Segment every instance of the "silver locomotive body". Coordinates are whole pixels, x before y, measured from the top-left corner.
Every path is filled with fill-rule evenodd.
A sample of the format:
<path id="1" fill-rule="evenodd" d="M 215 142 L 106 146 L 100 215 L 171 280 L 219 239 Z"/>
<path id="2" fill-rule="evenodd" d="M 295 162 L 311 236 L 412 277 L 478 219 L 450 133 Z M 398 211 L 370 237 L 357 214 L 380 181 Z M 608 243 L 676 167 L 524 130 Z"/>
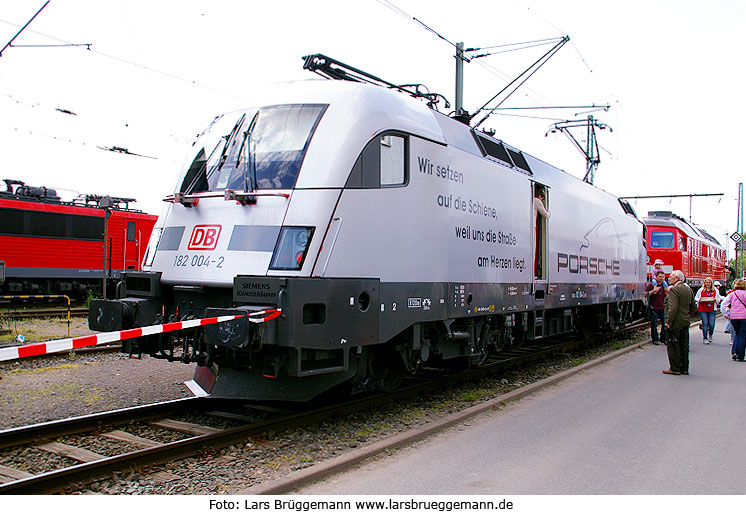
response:
<path id="1" fill-rule="evenodd" d="M 615 197 L 541 161 L 435 111 L 416 100 L 379 87 L 345 82 L 307 81 L 278 86 L 266 94 L 256 108 L 220 116 L 196 142 L 153 233 L 142 271 L 126 273 L 121 299 L 92 301 L 90 329 L 109 331 L 206 316 L 253 313 L 280 307 L 281 317 L 260 324 L 241 319 L 188 332 L 127 340 L 127 351 L 198 363 L 193 389 L 215 396 L 254 399 L 307 400 L 337 385 L 388 390 L 421 364 L 462 358 L 466 364 L 482 362 L 490 350 L 517 347 L 523 341 L 575 331 L 591 331 L 615 326 L 641 311 L 645 260 L 644 227 L 629 206 Z M 545 188 L 551 217 L 536 227 L 533 200 L 536 185 Z"/>

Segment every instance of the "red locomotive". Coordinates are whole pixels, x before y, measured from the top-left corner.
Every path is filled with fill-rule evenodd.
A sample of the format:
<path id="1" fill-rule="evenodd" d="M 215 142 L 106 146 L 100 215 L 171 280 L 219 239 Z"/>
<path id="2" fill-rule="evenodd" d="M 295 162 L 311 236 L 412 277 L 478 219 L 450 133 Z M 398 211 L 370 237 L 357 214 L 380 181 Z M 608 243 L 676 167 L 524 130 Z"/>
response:
<path id="1" fill-rule="evenodd" d="M 121 271 L 139 269 L 151 233 L 157 217 L 128 207 L 134 199 L 83 194 L 71 202 L 63 202 L 53 189 L 27 186 L 24 182 L 5 179 L 7 189 L 0 192 L 0 260 L 5 262 L 5 282 L 0 281 L 0 292 L 7 294 L 66 294 L 78 297 L 85 296 L 89 289 L 100 294 L 105 267 L 107 278 L 113 281 L 119 278 Z M 104 250 L 104 234 L 108 245 Z"/>
<path id="2" fill-rule="evenodd" d="M 644 221 L 647 231 L 648 275 L 650 276 L 655 260 L 660 259 L 664 262 L 663 269 L 667 276 L 674 270 L 681 270 L 687 278 L 687 283 L 694 288 L 701 286 L 705 278 L 710 277 L 725 284 L 727 274 L 726 267 L 726 250 L 716 239 L 704 230 L 695 226 L 683 218 L 669 211 L 650 211 Z"/>

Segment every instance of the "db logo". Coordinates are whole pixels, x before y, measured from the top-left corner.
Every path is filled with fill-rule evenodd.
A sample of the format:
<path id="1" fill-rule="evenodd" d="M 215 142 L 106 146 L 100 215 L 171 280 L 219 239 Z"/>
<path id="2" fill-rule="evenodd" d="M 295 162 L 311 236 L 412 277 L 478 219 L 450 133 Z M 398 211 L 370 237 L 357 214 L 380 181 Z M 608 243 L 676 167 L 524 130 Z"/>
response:
<path id="1" fill-rule="evenodd" d="M 188 250 L 215 250 L 218 241 L 222 226 L 220 225 L 196 225 L 194 228 L 189 241 Z"/>

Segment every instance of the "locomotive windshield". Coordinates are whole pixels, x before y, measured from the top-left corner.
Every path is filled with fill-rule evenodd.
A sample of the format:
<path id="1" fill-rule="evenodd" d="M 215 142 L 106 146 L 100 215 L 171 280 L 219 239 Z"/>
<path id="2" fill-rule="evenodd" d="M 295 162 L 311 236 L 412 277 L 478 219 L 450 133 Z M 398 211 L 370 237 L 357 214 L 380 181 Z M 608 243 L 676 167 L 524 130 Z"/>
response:
<path id="1" fill-rule="evenodd" d="M 301 104 L 272 106 L 219 116 L 195 143 L 196 154 L 185 172 L 180 191 L 186 194 L 227 189 L 247 191 L 273 189 L 292 189 L 296 182 L 298 173 L 313 133 L 327 105 L 311 105 Z"/>
<path id="2" fill-rule="evenodd" d="M 652 248 L 669 249 L 674 248 L 674 236 L 673 232 L 661 231 L 652 231 L 650 237 L 650 247 Z"/>

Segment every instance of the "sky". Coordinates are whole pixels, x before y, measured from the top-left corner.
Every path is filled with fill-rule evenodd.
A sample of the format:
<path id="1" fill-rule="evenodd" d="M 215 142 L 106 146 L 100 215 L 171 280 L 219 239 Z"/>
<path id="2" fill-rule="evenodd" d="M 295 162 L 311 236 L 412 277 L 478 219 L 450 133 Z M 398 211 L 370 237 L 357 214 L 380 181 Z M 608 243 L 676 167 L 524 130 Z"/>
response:
<path id="1" fill-rule="evenodd" d="M 454 102 L 455 42 L 474 48 L 492 47 L 569 36 L 571 40 L 500 107 L 611 106 L 591 114 L 608 128 L 596 131 L 602 158 L 593 184 L 618 196 L 724 193 L 710 197 L 643 200 L 632 203 L 641 217 L 651 210 L 671 210 L 701 225 L 722 242 L 736 230 L 738 185 L 745 177 L 739 158 L 746 110 L 743 100 L 746 0 L 630 0 L 623 2 L 588 0 L 494 0 L 463 3 L 434 0 L 287 0 L 282 2 L 167 0 L 52 0 L 0 57 L 0 176 L 57 189 L 64 198 L 80 193 L 136 198 L 135 208 L 159 214 L 194 137 L 219 113 L 253 105 L 252 94 L 273 83 L 318 77 L 302 69 L 302 55 L 322 53 L 394 83 L 421 83 Z M 547 133 L 555 122 L 586 119 L 588 109 L 502 110 L 488 119 L 482 127 L 495 130 L 497 137 L 582 179 L 585 173 L 585 158 L 562 133 Z M 474 59 L 464 67 L 464 107 L 472 113 L 552 47 L 546 45 Z M 0 0 L 0 46 L 4 46 L 43 4 L 45 0 Z M 105 151 L 115 146 L 143 156 Z M 585 139 L 584 131 L 574 130 L 578 139 Z"/>

